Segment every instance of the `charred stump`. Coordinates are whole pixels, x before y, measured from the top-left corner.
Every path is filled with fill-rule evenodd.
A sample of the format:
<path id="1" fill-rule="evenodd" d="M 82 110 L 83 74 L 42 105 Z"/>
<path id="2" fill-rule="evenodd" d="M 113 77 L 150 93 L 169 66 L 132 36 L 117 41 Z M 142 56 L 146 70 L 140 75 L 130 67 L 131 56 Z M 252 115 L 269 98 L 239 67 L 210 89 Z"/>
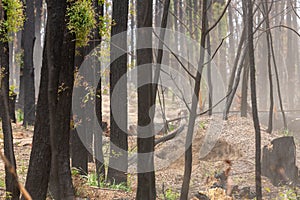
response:
<path id="1" fill-rule="evenodd" d="M 298 169 L 296 165 L 296 149 L 294 141 L 294 138 L 289 136 L 290 137 L 283 137 L 275 139 L 268 145 L 264 146 L 263 150 L 262 163 L 262 174 L 270 179 L 273 185 L 277 186 L 281 185 L 290 184 L 296 184 L 298 177 Z"/>

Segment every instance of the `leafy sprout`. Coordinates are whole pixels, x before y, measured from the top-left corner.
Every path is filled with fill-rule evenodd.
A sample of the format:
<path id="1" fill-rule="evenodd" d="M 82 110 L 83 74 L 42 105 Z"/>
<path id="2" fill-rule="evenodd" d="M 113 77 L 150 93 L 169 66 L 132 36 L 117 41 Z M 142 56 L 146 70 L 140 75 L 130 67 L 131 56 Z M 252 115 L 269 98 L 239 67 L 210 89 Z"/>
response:
<path id="1" fill-rule="evenodd" d="M 66 14 L 69 20 L 67 27 L 71 32 L 75 34 L 76 38 L 76 46 L 79 47 L 86 46 L 89 40 L 90 32 L 94 29 L 96 24 L 94 8 L 91 0 L 69 0 L 70 3 L 71 1 L 71 6 L 67 8 L 67 14 Z"/>

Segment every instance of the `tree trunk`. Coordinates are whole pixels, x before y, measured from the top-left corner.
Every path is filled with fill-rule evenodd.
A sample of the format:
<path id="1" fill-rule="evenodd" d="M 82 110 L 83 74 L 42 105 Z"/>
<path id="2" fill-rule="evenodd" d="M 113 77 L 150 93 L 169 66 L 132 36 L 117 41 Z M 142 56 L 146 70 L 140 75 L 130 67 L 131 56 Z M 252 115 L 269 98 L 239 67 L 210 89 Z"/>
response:
<path id="1" fill-rule="evenodd" d="M 34 2 L 32 1 L 26 1 L 26 18 L 24 26 L 24 33 L 23 37 L 24 45 L 24 66 L 23 70 L 24 92 L 24 115 L 23 126 L 32 125 L 34 124 L 35 118 L 35 94 L 34 75 L 33 56 L 33 52 L 35 37 L 35 25 L 34 6 Z"/>
<path id="2" fill-rule="evenodd" d="M 28 191 L 33 199 L 46 199 L 51 165 L 50 133 L 49 126 L 49 116 L 48 97 L 47 93 L 48 83 L 48 73 L 47 58 L 46 49 L 48 33 L 47 34 L 48 24 L 46 30 L 44 51 L 43 52 L 43 60 L 41 72 L 41 76 L 40 91 L 38 97 L 37 108 L 36 121 L 35 123 L 33 139 L 29 165 L 26 182 L 25 186 Z"/>
<path id="3" fill-rule="evenodd" d="M 153 61 L 152 52 L 152 47 L 147 49 L 137 49 L 137 53 L 138 79 L 138 85 L 142 85 L 138 89 L 138 137 L 137 141 L 138 155 L 137 165 L 138 173 L 138 183 L 136 197 L 137 200 L 154 200 L 156 197 L 155 183 L 154 160 L 153 154 L 154 152 L 154 129 L 152 120 L 149 114 L 150 109 L 153 105 L 153 87 L 151 83 L 152 81 L 152 69 L 151 65 Z M 140 28 L 148 27 L 152 27 L 153 0 L 137 0 L 137 27 Z M 142 44 L 145 44 L 145 42 L 150 45 L 152 42 L 152 32 L 144 30 L 139 30 L 137 36 L 137 47 Z M 147 68 L 140 67 L 143 65 L 148 65 Z M 148 83 L 144 85 L 144 83 Z"/>
<path id="4" fill-rule="evenodd" d="M 96 172 L 98 184 L 100 188 L 100 184 L 101 178 L 105 179 L 105 175 L 104 158 L 102 147 L 102 136 L 104 128 L 102 120 L 102 99 L 101 86 L 101 82 L 102 80 L 100 75 L 99 78 L 96 90 L 96 96 L 95 105 L 97 121 L 101 128 L 100 132 L 94 132 L 94 150 L 95 158 Z M 94 4 L 96 8 L 96 12 L 98 15 L 103 17 L 104 13 L 104 5 L 98 2 L 100 1 L 96 0 L 94 0 Z M 99 32 L 99 28 L 97 28 L 94 33 L 94 37 L 99 39 L 99 44 L 100 44 L 102 37 Z M 99 17 L 97 17 L 97 21 L 99 24 Z M 101 73 L 101 69 L 100 67 L 100 71 Z M 101 66 L 101 64 L 98 65 Z"/>
<path id="5" fill-rule="evenodd" d="M 111 30 L 111 43 L 110 50 L 111 54 L 110 77 L 110 107 L 111 105 L 110 114 L 110 152 L 108 173 L 107 178 L 112 184 L 115 180 L 116 185 L 122 182 L 127 184 L 128 154 L 127 155 L 128 148 L 128 141 L 127 128 L 128 124 L 127 103 L 127 80 L 126 76 L 127 70 L 127 34 L 123 33 L 127 31 L 128 13 L 128 8 L 129 0 L 113 0 L 112 17 L 116 24 Z M 115 120 L 116 117 L 122 120 Z M 116 39 L 116 34 L 120 34 Z"/>
<path id="6" fill-rule="evenodd" d="M 261 137 L 259 120 L 258 118 L 256 94 L 255 62 L 254 54 L 253 35 L 253 5 L 252 1 L 247 1 L 247 6 L 248 10 L 247 17 L 247 25 L 248 47 L 248 52 L 250 68 L 251 93 L 252 108 L 252 112 L 255 131 L 255 151 L 256 149 L 255 156 L 255 170 L 256 190 L 256 196 L 258 200 L 262 200 L 262 194 L 261 173 Z"/>
<path id="7" fill-rule="evenodd" d="M 48 26 L 48 35 L 46 43 L 47 60 L 49 77 L 48 82 L 48 97 L 49 113 L 50 135 L 52 159 L 51 162 L 51 177 L 50 188 L 55 199 L 74 199 L 74 191 L 72 183 L 70 166 L 69 151 L 70 129 L 70 121 L 73 85 L 74 81 L 74 67 L 75 45 L 75 39 L 73 34 L 66 30 L 66 26 L 67 20 L 65 19 L 66 13 L 67 1 L 59 1 L 47 0 L 48 18 L 47 22 Z"/>
<path id="8" fill-rule="evenodd" d="M 188 128 L 187 133 L 185 145 L 186 152 L 185 153 L 185 164 L 183 181 L 181 191 L 180 200 L 187 200 L 188 198 L 189 187 L 191 175 L 192 167 L 192 141 L 195 124 L 195 122 L 197 115 L 198 96 L 200 89 L 200 85 L 202 77 L 203 65 L 204 64 L 205 52 L 204 52 L 206 44 L 207 28 L 207 12 L 208 4 L 207 0 L 203 0 L 202 7 L 202 8 L 206 8 L 202 10 L 202 27 L 201 32 L 200 55 L 200 60 L 199 58 L 197 73 L 195 81 L 194 92 L 192 100 L 192 105 L 189 116 Z"/>
<path id="9" fill-rule="evenodd" d="M 249 74 L 249 60 L 247 56 L 244 61 L 243 72 L 243 76 L 241 96 L 241 117 L 247 117 L 247 115 L 248 109 L 247 111 L 248 105 L 248 101 L 247 103 L 248 97 L 248 92 Z"/>
<path id="10" fill-rule="evenodd" d="M 233 67 L 231 73 L 228 85 L 227 94 L 228 96 L 226 100 L 226 104 L 223 115 L 223 119 L 226 120 L 228 119 L 228 115 L 235 93 L 233 86 L 234 86 L 234 82 L 236 81 L 238 76 L 239 76 L 240 72 L 239 72 L 236 77 L 236 72 L 238 67 L 239 61 L 241 62 L 243 62 L 244 58 L 241 58 L 241 61 L 240 60 L 241 53 L 243 45 L 245 41 L 246 30 L 247 29 L 243 28 L 242 34 L 240 39 L 237 51 L 235 58 Z"/>
<path id="11" fill-rule="evenodd" d="M 13 142 L 13 137 L 12 133 L 11 120 L 9 114 L 9 103 L 8 105 L 9 97 L 9 50 L 8 41 L 0 41 L 0 67 L 1 65 L 0 72 L 0 115 L 2 120 L 2 124 L 4 144 L 4 154 L 13 167 L 16 169 L 16 162 L 14 153 Z M 11 196 L 11 199 L 15 200 L 19 199 L 20 192 L 17 186 L 17 181 L 13 175 L 8 170 L 7 166 L 5 166 L 5 178 L 6 192 L 9 192 Z M 7 20 L 7 15 L 2 6 L 7 6 L 7 3 L 0 2 L 0 21 Z M 5 34 L 0 36 L 0 37 L 5 38 L 8 30 L 4 30 L 2 34 Z"/>
<path id="12" fill-rule="evenodd" d="M 268 4 L 269 3 L 265 0 L 263 3 L 263 11 L 265 16 L 266 32 L 266 36 L 268 48 L 267 47 L 268 53 L 268 57 L 267 61 L 268 65 L 269 85 L 270 99 L 269 116 L 268 127 L 266 131 L 266 132 L 271 133 L 273 128 L 273 113 L 274 107 L 273 82 L 272 74 L 271 57 L 272 52 L 271 51 L 271 45 L 270 32 L 269 11 L 270 10 Z"/>

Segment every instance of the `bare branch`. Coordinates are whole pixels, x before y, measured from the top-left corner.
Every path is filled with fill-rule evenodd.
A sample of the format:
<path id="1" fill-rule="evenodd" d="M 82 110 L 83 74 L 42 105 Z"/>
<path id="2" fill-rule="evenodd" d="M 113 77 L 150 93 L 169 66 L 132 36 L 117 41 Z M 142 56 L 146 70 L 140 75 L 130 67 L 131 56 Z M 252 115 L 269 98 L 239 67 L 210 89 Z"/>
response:
<path id="1" fill-rule="evenodd" d="M 210 61 L 208 61 L 202 65 L 204 66 L 211 62 L 214 58 L 221 47 L 223 43 L 225 40 L 226 39 L 232 34 L 230 32 L 230 34 L 226 36 L 223 38 L 222 38 L 221 42 L 215 51 L 212 56 L 209 60 Z"/>
<path id="2" fill-rule="evenodd" d="M 215 23 L 209 28 L 205 31 L 205 35 L 207 35 L 210 31 L 214 29 L 221 20 L 226 12 L 226 11 L 228 7 L 231 2 L 231 0 L 228 0 L 227 4 L 226 5 L 221 14 Z"/>
<path id="3" fill-rule="evenodd" d="M 163 44 L 171 53 L 176 59 L 182 67 L 188 74 L 189 75 L 195 80 L 196 78 L 194 75 L 189 72 L 189 71 L 184 65 L 179 58 L 169 47 L 165 42 L 161 40 L 159 36 L 156 34 L 154 30 L 153 31 L 154 35 L 158 38 L 160 42 L 164 43 Z"/>
<path id="4" fill-rule="evenodd" d="M 32 198 L 28 192 L 22 184 L 18 181 L 18 177 L 15 169 L 11 164 L 9 161 L 1 151 L 0 152 L 0 156 L 3 161 L 5 165 L 8 169 L 11 174 L 13 175 L 16 180 L 18 184 L 18 187 L 23 196 L 26 200 L 32 200 Z"/>

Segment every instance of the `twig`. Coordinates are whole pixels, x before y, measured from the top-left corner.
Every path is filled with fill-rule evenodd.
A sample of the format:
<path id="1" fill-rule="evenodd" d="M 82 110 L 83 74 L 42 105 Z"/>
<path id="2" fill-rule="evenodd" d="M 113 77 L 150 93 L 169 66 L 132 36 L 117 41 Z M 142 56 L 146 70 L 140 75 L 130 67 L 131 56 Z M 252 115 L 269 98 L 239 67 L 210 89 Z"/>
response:
<path id="1" fill-rule="evenodd" d="M 216 27 L 223 17 L 228 7 L 231 2 L 231 0 L 228 0 L 227 4 L 226 5 L 221 14 L 215 23 L 205 31 L 205 35 L 207 35 L 210 31 Z"/>
<path id="2" fill-rule="evenodd" d="M 192 74 L 191 75 L 191 71 L 190 73 L 189 71 L 184 65 L 178 57 L 170 48 L 165 42 L 161 40 L 161 38 L 154 32 L 156 31 L 153 31 L 154 35 L 160 40 L 160 42 L 164 43 L 163 44 L 171 53 L 176 59 L 182 67 L 187 74 L 188 72 L 188 76 L 189 74 L 195 81 L 196 77 Z"/>
<path id="3" fill-rule="evenodd" d="M 223 38 L 222 38 L 221 42 L 211 57 L 207 62 L 202 65 L 204 66 L 211 62 L 214 58 L 221 47 L 223 43 L 225 40 L 226 39 L 231 35 L 231 33 L 229 34 Z"/>
<path id="4" fill-rule="evenodd" d="M 23 196 L 26 200 L 32 200 L 32 198 L 28 192 L 22 184 L 18 181 L 18 177 L 15 169 L 8 160 L 5 156 L 5 154 L 4 156 L 1 150 L 0 152 L 0 156 L 3 161 L 5 165 L 8 169 L 10 173 L 14 176 L 18 184 L 18 187 Z"/>

